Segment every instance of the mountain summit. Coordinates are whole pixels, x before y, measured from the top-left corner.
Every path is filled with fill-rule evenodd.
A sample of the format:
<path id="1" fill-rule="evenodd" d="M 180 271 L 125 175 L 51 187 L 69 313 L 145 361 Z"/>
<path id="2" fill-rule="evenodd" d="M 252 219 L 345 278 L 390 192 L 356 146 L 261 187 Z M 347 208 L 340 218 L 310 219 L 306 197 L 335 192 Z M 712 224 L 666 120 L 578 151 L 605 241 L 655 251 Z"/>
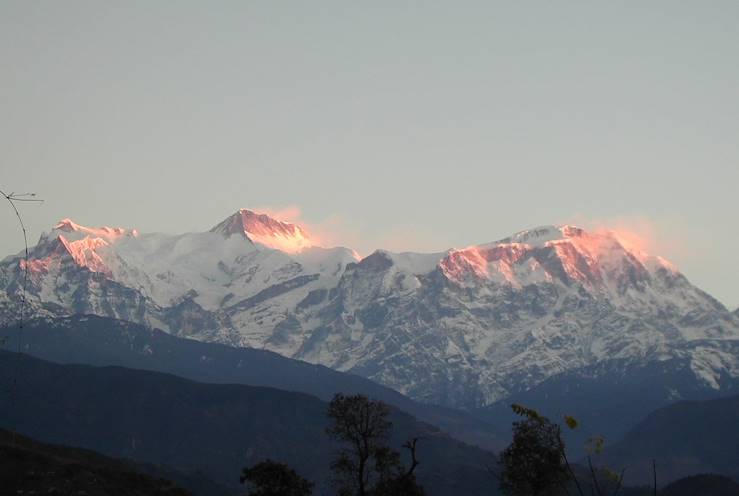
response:
<path id="1" fill-rule="evenodd" d="M 461 283 L 470 275 L 489 279 L 519 288 L 536 283 L 559 281 L 566 285 L 578 282 L 591 291 L 607 291 L 616 295 L 626 293 L 629 287 L 648 285 L 652 275 L 661 269 L 677 275 L 677 270 L 672 264 L 660 257 L 650 255 L 635 247 L 628 246 L 615 232 L 609 231 L 590 232 L 575 226 L 565 225 L 561 226 L 545 226 L 520 232 L 510 237 L 492 243 L 451 251 L 439 266 L 449 278 Z"/>
<path id="2" fill-rule="evenodd" d="M 47 274 L 63 264 L 72 264 L 95 273 L 102 273 L 112 277 L 111 268 L 106 264 L 99 252 L 121 238 L 138 236 L 138 232 L 134 230 L 107 227 L 91 228 L 77 224 L 68 217 L 58 222 L 49 233 L 44 233 L 33 251 L 33 257 L 29 259 L 28 264 L 29 272 L 35 274 Z"/>
<path id="3" fill-rule="evenodd" d="M 379 250 L 359 261 L 349 248 L 318 248 L 302 227 L 249 210 L 240 210 L 207 232 L 170 235 L 105 228 L 85 228 L 65 219 L 30 251 L 28 297 L 37 315 L 93 314 L 126 320 L 196 339 L 272 350 L 287 356 L 365 376 L 422 401 L 466 408 L 483 406 L 531 388 L 556 375 L 613 363 L 637 366 L 648 364 L 680 364 L 701 388 L 718 391 L 739 375 L 739 317 L 695 286 L 671 264 L 610 231 L 589 231 L 573 226 L 546 226 L 523 231 L 498 241 L 434 254 L 395 253 Z M 21 257 L 7 257 L 0 265 L 0 313 L 8 318 L 16 313 L 22 278 Z"/>
<path id="4" fill-rule="evenodd" d="M 241 234 L 254 243 L 258 243 L 268 247 L 289 253 L 296 253 L 314 245 L 304 228 L 298 225 L 274 219 L 266 214 L 261 214 L 245 208 L 240 210 L 212 228 L 211 232 L 221 233 L 226 236 Z"/>
<path id="5" fill-rule="evenodd" d="M 53 231 L 64 232 L 66 236 L 75 239 L 87 236 L 98 238 L 102 238 L 110 241 L 125 236 L 138 236 L 138 231 L 134 229 L 131 230 L 119 227 L 114 228 L 106 226 L 95 228 L 86 227 L 78 224 L 68 218 L 60 220 L 53 228 Z"/>

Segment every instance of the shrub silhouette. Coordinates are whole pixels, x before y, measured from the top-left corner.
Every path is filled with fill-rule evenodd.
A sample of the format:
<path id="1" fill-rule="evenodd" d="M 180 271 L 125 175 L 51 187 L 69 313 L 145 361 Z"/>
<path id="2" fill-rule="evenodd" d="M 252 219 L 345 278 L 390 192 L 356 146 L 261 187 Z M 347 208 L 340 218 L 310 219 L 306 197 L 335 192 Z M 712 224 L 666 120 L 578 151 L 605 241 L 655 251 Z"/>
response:
<path id="1" fill-rule="evenodd" d="M 242 484 L 247 482 L 254 486 L 253 490 L 249 492 L 249 496 L 309 496 L 312 494 L 313 484 L 299 475 L 295 471 L 285 464 L 270 460 L 266 460 L 249 468 L 244 468 L 240 480 Z"/>
<path id="2" fill-rule="evenodd" d="M 555 494 L 564 487 L 568 479 L 568 470 L 562 456 L 564 449 L 560 426 L 532 410 L 522 411 L 518 414 L 524 415 L 524 419 L 513 423 L 513 438 L 511 444 L 502 452 L 499 462 L 501 467 L 500 480 L 500 489 L 506 494 L 513 496 L 541 496 Z"/>

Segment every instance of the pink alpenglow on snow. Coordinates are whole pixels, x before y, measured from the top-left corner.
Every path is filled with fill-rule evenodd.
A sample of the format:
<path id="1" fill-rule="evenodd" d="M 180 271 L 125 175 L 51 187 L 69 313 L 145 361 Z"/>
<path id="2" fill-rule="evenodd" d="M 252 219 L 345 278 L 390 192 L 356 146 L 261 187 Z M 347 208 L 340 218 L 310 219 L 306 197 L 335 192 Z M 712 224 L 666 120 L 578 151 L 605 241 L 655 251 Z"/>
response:
<path id="1" fill-rule="evenodd" d="M 105 248 L 125 237 L 138 237 L 138 232 L 134 229 L 116 228 L 105 226 L 92 228 L 80 225 L 68 218 L 59 221 L 53 228 L 52 232 L 42 236 L 35 252 L 37 256 L 28 260 L 28 270 L 33 274 L 48 273 L 51 269 L 69 259 L 78 266 L 86 268 L 92 272 L 101 273 L 111 277 L 111 270 L 100 254 L 100 250 Z M 26 267 L 25 259 L 20 261 L 22 269 Z"/>
<path id="2" fill-rule="evenodd" d="M 259 244 L 288 253 L 298 253 L 307 248 L 319 245 L 308 235 L 305 229 L 299 225 L 274 219 L 267 214 L 259 213 L 246 209 L 240 210 L 213 228 L 211 231 L 230 236 L 234 234 L 241 234 L 254 243 Z"/>
<path id="3" fill-rule="evenodd" d="M 135 237 L 139 235 L 137 229 L 127 229 L 119 227 L 113 227 L 103 226 L 96 228 L 91 228 L 77 224 L 68 217 L 59 221 L 53 228 L 54 230 L 72 234 L 72 236 L 66 236 L 78 239 L 83 236 L 87 236 L 104 239 L 109 242 L 125 236 L 130 236 Z"/>
<path id="4" fill-rule="evenodd" d="M 632 278 L 660 268 L 673 272 L 677 270 L 671 263 L 660 257 L 649 255 L 643 249 L 644 245 L 636 234 L 623 231 L 616 232 L 605 230 L 590 232 L 571 225 L 547 226 L 520 232 L 508 238 L 488 244 L 453 250 L 440 262 L 440 268 L 450 279 L 462 283 L 470 276 L 487 278 L 519 287 L 543 281 L 564 280 L 577 281 L 591 287 L 603 287 L 612 274 L 628 272 Z"/>

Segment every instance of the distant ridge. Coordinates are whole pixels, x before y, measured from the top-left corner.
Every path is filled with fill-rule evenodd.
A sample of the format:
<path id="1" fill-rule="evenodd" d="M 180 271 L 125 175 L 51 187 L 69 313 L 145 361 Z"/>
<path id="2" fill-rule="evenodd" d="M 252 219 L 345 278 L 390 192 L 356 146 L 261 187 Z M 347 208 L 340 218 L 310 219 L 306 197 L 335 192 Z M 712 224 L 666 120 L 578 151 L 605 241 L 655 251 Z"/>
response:
<path id="1" fill-rule="evenodd" d="M 626 479 L 629 484 L 648 483 L 651 477 L 651 459 L 657 459 L 659 481 L 664 484 L 689 475 L 709 473 L 723 474 L 739 481 L 739 395 L 704 401 L 684 401 L 662 408 L 650 414 L 628 432 L 623 440 L 606 449 L 601 460 L 612 467 L 629 466 Z"/>

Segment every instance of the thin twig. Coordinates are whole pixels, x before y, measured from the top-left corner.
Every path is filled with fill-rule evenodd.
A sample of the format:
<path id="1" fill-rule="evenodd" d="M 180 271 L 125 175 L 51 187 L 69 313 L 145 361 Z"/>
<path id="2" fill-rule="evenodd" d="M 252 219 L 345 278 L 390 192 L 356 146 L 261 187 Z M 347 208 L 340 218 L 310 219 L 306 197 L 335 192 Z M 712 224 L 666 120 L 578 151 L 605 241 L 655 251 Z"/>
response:
<path id="1" fill-rule="evenodd" d="M 656 465 L 656 461 L 657 460 L 653 459 L 653 491 L 654 496 L 657 496 L 657 478 Z"/>
<path id="2" fill-rule="evenodd" d="M 584 496 L 584 494 L 577 478 L 567 458 L 564 448 L 563 448 L 561 453 L 566 466 L 575 484 L 577 489 L 580 496 Z"/>
<path id="3" fill-rule="evenodd" d="M 600 485 L 592 463 L 592 460 L 590 455 L 588 455 L 587 459 L 591 475 L 595 489 L 597 492 L 599 496 L 603 496 L 603 493 L 600 487 Z"/>
<path id="4" fill-rule="evenodd" d="M 623 468 L 617 481 L 617 485 L 612 496 L 617 496 L 622 486 L 623 481 L 626 468 Z"/>

